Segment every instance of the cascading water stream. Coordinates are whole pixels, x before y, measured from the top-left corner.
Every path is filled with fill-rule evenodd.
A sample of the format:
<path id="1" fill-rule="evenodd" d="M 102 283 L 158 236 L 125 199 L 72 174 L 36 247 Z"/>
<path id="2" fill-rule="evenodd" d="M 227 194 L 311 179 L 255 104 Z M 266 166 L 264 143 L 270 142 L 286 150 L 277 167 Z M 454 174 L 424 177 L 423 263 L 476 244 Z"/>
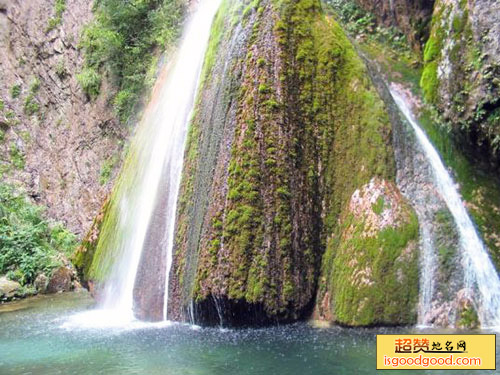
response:
<path id="1" fill-rule="evenodd" d="M 147 107 L 131 144 L 129 152 L 112 197 L 117 203 L 115 211 L 117 218 L 110 228 L 103 227 L 99 245 L 114 251 L 104 251 L 116 259 L 104 291 L 104 298 L 100 308 L 90 317 L 84 318 L 89 325 L 105 326 L 109 325 L 120 326 L 134 321 L 134 288 L 144 246 L 150 246 L 152 216 L 160 207 L 163 233 L 155 233 L 158 248 L 162 248 L 165 259 L 154 259 L 153 263 L 160 263 L 164 274 L 159 279 L 164 280 L 161 286 L 163 294 L 163 319 L 166 320 L 168 293 L 168 276 L 172 260 L 175 214 L 184 154 L 184 145 L 189 121 L 198 85 L 202 65 L 210 33 L 212 22 L 221 0 L 201 0 L 186 26 L 179 47 L 167 66 L 161 71 L 154 88 L 151 100 Z M 158 201 L 163 201 L 163 207 L 159 205 Z"/>
<path id="2" fill-rule="evenodd" d="M 395 102 L 410 124 L 415 132 L 417 140 L 421 146 L 432 168 L 434 179 L 439 192 L 451 213 L 459 233 L 462 254 L 465 279 L 466 285 L 471 283 L 477 288 L 478 294 L 476 302 L 480 322 L 483 327 L 500 327 L 500 279 L 478 234 L 468 214 L 463 202 L 452 178 L 448 172 L 439 155 L 415 119 L 410 108 L 405 99 L 395 86 L 390 86 L 390 92 Z M 421 298 L 426 299 L 431 298 L 432 291 L 426 290 Z M 424 280 L 423 284 L 432 288 L 433 280 Z M 432 273 L 423 272 L 422 277 L 426 278 L 432 277 Z M 427 256 L 424 251 L 423 257 Z"/>

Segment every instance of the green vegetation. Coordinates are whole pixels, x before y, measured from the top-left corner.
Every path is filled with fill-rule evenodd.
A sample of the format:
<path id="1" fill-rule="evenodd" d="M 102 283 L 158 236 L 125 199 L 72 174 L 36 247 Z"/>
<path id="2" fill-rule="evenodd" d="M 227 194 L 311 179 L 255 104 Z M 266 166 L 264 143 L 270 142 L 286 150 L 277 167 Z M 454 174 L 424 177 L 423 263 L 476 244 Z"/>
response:
<path id="1" fill-rule="evenodd" d="M 100 175 L 99 179 L 100 185 L 104 185 L 108 182 L 111 177 L 113 170 L 115 166 L 118 161 L 118 157 L 111 157 L 103 162 L 102 167 L 101 165 Z"/>
<path id="2" fill-rule="evenodd" d="M 377 25 L 375 17 L 365 10 L 359 7 L 349 0 L 329 0 L 324 3 L 326 11 L 332 13 L 351 37 L 356 39 L 356 43 L 358 48 L 381 67 L 390 81 L 406 83 L 411 82 L 417 88 L 419 84 L 421 75 L 420 57 L 418 53 L 410 48 L 404 35 L 393 27 L 386 27 L 382 25 Z"/>
<path id="3" fill-rule="evenodd" d="M 429 103 L 437 103 L 437 98 L 439 85 L 438 74 L 438 64 L 441 57 L 441 53 L 444 35 L 444 31 L 440 24 L 441 16 L 442 12 L 438 12 L 433 18 L 432 23 L 431 33 L 428 40 L 425 45 L 423 58 L 424 64 L 424 68 L 421 75 L 420 84 L 425 100 Z"/>
<path id="4" fill-rule="evenodd" d="M 413 324 L 416 319 L 416 307 L 418 300 L 418 251 L 405 251 L 412 241 L 416 247 L 418 236 L 418 222 L 415 214 L 410 212 L 407 207 L 409 216 L 403 224 L 395 228 L 387 227 L 373 237 L 366 237 L 364 222 L 349 215 L 342 225 L 343 232 L 348 231 L 348 235 L 343 234 L 338 246 L 333 264 L 333 269 L 330 276 L 331 288 L 334 294 L 335 308 L 334 312 L 336 319 L 339 323 L 352 325 L 401 324 Z"/>
<path id="5" fill-rule="evenodd" d="M 480 323 L 479 318 L 476 311 L 473 306 L 466 306 L 460 313 L 457 326 L 464 329 L 474 329 L 480 327 Z"/>
<path id="6" fill-rule="evenodd" d="M 29 116 L 31 116 L 38 112 L 40 108 L 39 109 L 39 104 L 35 97 L 40 87 L 40 81 L 36 78 L 35 78 L 30 85 L 29 92 L 25 99 L 24 104 L 24 113 Z"/>
<path id="7" fill-rule="evenodd" d="M 205 106 L 199 103 L 188 136 L 183 177 L 180 191 L 174 268 L 179 282 L 183 300 L 206 301 L 211 294 L 223 293 L 229 300 L 261 305 L 269 317 L 291 318 L 314 298 L 322 252 L 337 231 L 339 218 L 355 189 L 377 176 L 390 180 L 394 178 L 394 163 L 391 142 L 391 127 L 383 104 L 372 87 L 361 60 L 338 24 L 322 12 L 319 0 L 262 1 L 258 3 L 224 1 L 215 21 L 203 70 L 202 97 L 209 97 L 235 109 L 235 118 L 227 117 L 228 127 L 234 126 L 230 154 L 223 157 L 228 159 L 226 181 L 202 181 L 216 185 L 205 202 L 197 193 L 207 168 L 213 173 L 214 164 L 207 165 L 199 153 L 218 147 L 215 140 L 206 140 L 206 133 L 215 134 L 228 130 L 222 125 L 206 122 Z M 230 74 L 222 81 L 216 56 L 228 56 Z M 233 32 L 242 32 L 238 36 L 245 41 L 244 50 L 231 51 Z M 277 42 L 279 55 L 275 57 L 264 46 Z M 270 31 L 268 22 L 276 13 L 279 17 Z M 388 234 L 384 241 L 402 242 Z M 296 224 L 300 222 L 300 236 L 295 236 Z M 384 267 L 396 272 L 394 266 L 388 263 Z M 225 277 L 218 277 L 223 268 Z M 332 270 L 329 263 L 324 269 Z"/>
<path id="8" fill-rule="evenodd" d="M 62 20 L 62 16 L 63 14 L 66 9 L 66 0 L 55 0 L 54 5 L 54 10 L 55 16 L 49 19 L 48 24 L 46 31 L 47 32 L 49 32 L 57 27 L 61 24 Z"/>
<path id="9" fill-rule="evenodd" d="M 348 34 L 354 35 L 358 35 L 362 34 L 365 38 L 370 39 L 379 43 L 390 46 L 401 54 L 408 56 L 412 54 L 405 35 L 395 27 L 386 27 L 382 25 L 377 25 L 376 19 L 374 15 L 358 6 L 354 1 L 348 0 L 326 0 L 325 3 L 327 10 L 331 10 L 342 24 Z"/>
<path id="10" fill-rule="evenodd" d="M 62 79 L 68 74 L 64 58 L 61 58 L 57 64 L 55 70 L 56 73 L 59 78 Z"/>
<path id="11" fill-rule="evenodd" d="M 10 92 L 10 96 L 11 94 L 12 99 L 14 99 L 18 98 L 21 92 L 21 85 L 19 84 L 15 84 L 15 85 L 11 87 Z"/>
<path id="12" fill-rule="evenodd" d="M 0 188 L 0 274 L 5 274 L 24 285 L 32 284 L 37 275 L 42 273 L 49 276 L 55 268 L 61 265 L 61 254 L 68 257 L 74 250 L 77 243 L 76 237 L 61 225 L 51 223 L 43 218 L 43 208 L 30 204 L 23 195 L 15 191 L 14 187 L 1 183 Z"/>
<path id="13" fill-rule="evenodd" d="M 438 64 L 435 60 L 431 62 L 426 64 L 423 70 L 420 82 L 424 97 L 428 103 L 432 103 L 436 102 L 438 93 L 439 82 L 437 73 Z"/>
<path id="14" fill-rule="evenodd" d="M 380 196 L 374 204 L 372 204 L 372 209 L 377 215 L 381 215 L 382 211 L 383 212 L 385 205 L 385 201 L 383 197 L 384 196 Z"/>
<path id="15" fill-rule="evenodd" d="M 228 1 L 223 1 L 216 15 L 212 24 L 210 38 L 205 57 L 202 74 L 201 76 L 203 81 L 206 79 L 211 72 L 216 60 L 217 56 L 217 50 L 221 42 L 224 32 L 229 31 L 224 29 L 225 25 L 225 20 L 232 4 Z"/>
<path id="16" fill-rule="evenodd" d="M 461 196 L 467 203 L 467 207 L 485 241 L 495 265 L 500 269 L 500 243 L 498 239 L 498 228 L 500 228 L 500 192 L 498 188 L 500 182 L 497 177 L 479 167 L 468 159 L 454 141 L 450 133 L 450 129 L 440 120 L 438 115 L 427 108 L 421 114 L 419 121 L 433 144 L 438 150 L 446 165 L 452 169 L 455 180 L 459 183 Z"/>
<path id="17" fill-rule="evenodd" d="M 101 83 L 101 77 L 97 71 L 92 67 L 84 67 L 81 72 L 77 75 L 77 79 L 84 92 L 91 98 L 96 98 L 99 94 L 100 87 Z"/>
<path id="18" fill-rule="evenodd" d="M 85 27 L 79 44 L 85 51 L 85 65 L 82 71 L 77 77 L 82 88 L 91 98 L 95 98 L 99 93 L 102 76 L 107 74 L 118 89 L 113 101 L 115 110 L 121 121 L 126 122 L 132 113 L 137 102 L 146 84 L 146 77 L 156 49 L 162 49 L 172 44 L 177 39 L 183 14 L 184 4 L 181 0 L 133 0 L 125 2 L 118 0 L 100 0 L 95 3 L 95 21 Z"/>
<path id="19" fill-rule="evenodd" d="M 13 141 L 10 145 L 10 150 L 9 150 L 11 161 L 12 164 L 18 169 L 24 169 L 25 165 L 25 158 L 23 153 Z"/>

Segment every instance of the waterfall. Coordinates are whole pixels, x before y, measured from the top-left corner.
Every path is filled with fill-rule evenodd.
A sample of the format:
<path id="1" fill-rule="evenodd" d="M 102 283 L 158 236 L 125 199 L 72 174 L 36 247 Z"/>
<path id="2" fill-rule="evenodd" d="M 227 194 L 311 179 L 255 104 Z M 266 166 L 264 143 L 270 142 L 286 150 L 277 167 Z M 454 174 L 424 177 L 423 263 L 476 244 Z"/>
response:
<path id="1" fill-rule="evenodd" d="M 121 326 L 137 320 L 134 311 L 137 304 L 136 297 L 154 296 L 153 300 L 160 300 L 158 306 L 145 306 L 145 310 L 155 309 L 159 311 L 151 320 L 167 320 L 168 282 L 172 256 L 176 207 L 181 176 L 186 134 L 200 77 L 201 69 L 209 38 L 212 21 L 219 6 L 220 0 L 201 0 L 186 25 L 179 46 L 160 73 L 153 89 L 152 96 L 130 145 L 127 157 L 112 195 L 114 220 L 107 218 L 103 226 L 98 245 L 113 266 L 106 281 L 102 304 L 91 315 L 77 320 L 91 326 Z M 142 262 L 150 266 L 142 276 L 139 291 L 137 276 Z M 152 275 L 158 282 L 153 283 L 143 281 Z M 153 259 L 148 252 L 151 248 L 158 249 Z"/>
<path id="2" fill-rule="evenodd" d="M 439 155 L 414 117 L 405 99 L 399 92 L 396 86 L 391 86 L 390 91 L 393 98 L 399 108 L 414 130 L 417 140 L 430 164 L 432 169 L 434 179 L 439 193 L 442 197 L 451 213 L 460 237 L 460 249 L 462 253 L 462 263 L 464 270 L 465 284 L 477 288 L 476 306 L 481 325 L 485 327 L 500 327 L 500 280 L 497 273 L 465 207 L 455 184 Z M 432 295 L 433 281 L 432 263 L 435 259 L 429 249 L 424 249 L 423 256 L 431 259 L 424 259 L 423 264 L 427 264 L 422 273 L 421 303 L 429 303 Z M 421 234 L 426 236 L 425 231 Z M 424 244 L 427 239 L 423 238 Z"/>

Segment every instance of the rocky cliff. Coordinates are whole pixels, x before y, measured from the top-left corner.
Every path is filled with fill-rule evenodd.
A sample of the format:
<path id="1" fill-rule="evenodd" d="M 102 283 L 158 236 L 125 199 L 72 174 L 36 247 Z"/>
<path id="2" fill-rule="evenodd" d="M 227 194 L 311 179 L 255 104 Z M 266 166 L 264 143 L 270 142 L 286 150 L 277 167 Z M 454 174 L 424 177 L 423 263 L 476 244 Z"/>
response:
<path id="1" fill-rule="evenodd" d="M 109 179 L 126 132 L 117 122 L 109 108 L 107 94 L 101 95 L 94 102 L 89 100 L 77 84 L 76 75 L 81 69 L 83 58 L 79 46 L 79 38 L 83 26 L 92 19 L 92 3 L 80 0 L 52 1 L 48 0 L 24 1 L 0 1 L 0 51 L 1 71 L 0 92 L 0 166 L 3 180 L 21 185 L 35 202 L 48 207 L 47 216 L 65 223 L 70 229 L 79 234 L 86 232 L 109 190 Z M 103 92 L 110 93 L 103 82 Z"/>
<path id="2" fill-rule="evenodd" d="M 378 23 L 388 26 L 394 26 L 400 29 L 406 36 L 411 46 L 417 50 L 421 50 L 428 37 L 429 31 L 429 27 L 432 14 L 433 5 L 435 0 L 365 0 L 354 0 L 357 4 L 367 11 L 370 12 L 376 16 Z"/>
<path id="3" fill-rule="evenodd" d="M 391 126 L 383 104 L 373 88 L 360 59 L 338 25 L 322 12 L 321 4 L 315 0 L 287 1 L 261 0 L 247 4 L 225 1 L 214 24 L 194 117 L 189 132 L 178 211 L 174 262 L 171 275 L 169 317 L 180 320 L 191 319 L 202 324 L 242 325 L 292 321 L 308 316 L 314 307 L 319 280 L 322 300 L 326 301 L 320 316 L 326 319 L 350 325 L 368 325 L 380 323 L 409 323 L 414 321 L 416 282 L 405 288 L 416 277 L 416 218 L 395 186 Z M 370 313 L 351 314 L 353 307 L 375 292 L 376 309 Z M 354 278 L 343 283 L 340 270 L 344 265 L 352 267 Z M 356 258 L 364 259 L 357 267 Z M 360 193 L 365 203 L 358 202 Z"/>
<path id="4" fill-rule="evenodd" d="M 328 0 L 344 13 L 353 13 L 356 17 L 356 22 L 360 23 L 371 14 L 376 18 L 379 24 L 397 28 L 405 34 L 409 42 L 415 49 L 423 51 L 422 58 L 423 71 L 420 82 L 426 101 L 438 109 L 456 142 L 473 162 L 483 164 L 498 171 L 500 136 L 498 131 L 500 119 L 498 99 L 500 87 L 500 72 L 498 67 L 500 58 L 500 4 L 493 0 L 470 1 L 464 0 L 422 0 L 418 1 L 394 0 Z M 365 15 L 356 13 L 349 8 L 357 5 L 367 12 Z"/>
<path id="5" fill-rule="evenodd" d="M 499 104 L 500 82 L 500 4 L 494 0 L 472 1 L 443 1 L 437 0 L 434 8 L 430 38 L 426 44 L 424 54 L 424 69 L 421 80 L 421 84 L 426 100 L 436 106 L 443 115 L 454 135 L 471 158 L 476 161 L 484 161 L 498 169 L 500 153 L 500 108 Z"/>

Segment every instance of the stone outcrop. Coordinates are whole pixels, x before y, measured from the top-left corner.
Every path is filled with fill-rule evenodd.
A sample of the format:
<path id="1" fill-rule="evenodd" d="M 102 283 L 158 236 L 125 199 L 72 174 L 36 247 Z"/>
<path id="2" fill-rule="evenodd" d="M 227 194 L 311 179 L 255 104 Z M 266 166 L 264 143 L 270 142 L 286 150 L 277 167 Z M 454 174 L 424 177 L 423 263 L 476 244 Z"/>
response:
<path id="1" fill-rule="evenodd" d="M 440 111 L 467 155 L 477 163 L 482 162 L 498 169 L 500 162 L 500 24 L 500 3 L 494 0 L 465 1 L 461 0 L 437 0 L 434 9 L 431 32 L 424 51 L 424 70 L 422 75 L 421 84 L 427 101 L 435 105 Z"/>
<path id="2" fill-rule="evenodd" d="M 12 281 L 10 280 L 5 277 L 0 277 L 0 301 L 9 300 L 15 297 L 18 293 L 21 287 L 21 286 L 18 282 Z"/>
<path id="3" fill-rule="evenodd" d="M 72 270 L 66 267 L 62 266 L 54 271 L 48 283 L 46 291 L 48 293 L 53 293 L 70 291 L 72 288 L 72 280 L 74 277 Z"/>
<path id="4" fill-rule="evenodd" d="M 418 223 L 415 215 L 393 182 L 375 178 L 354 192 L 341 220 L 339 235 L 331 241 L 324 257 L 322 276 L 320 282 L 316 316 L 346 325 L 395 325 L 410 324 L 416 321 L 419 285 L 418 248 Z"/>
<path id="5" fill-rule="evenodd" d="M 192 320 L 199 324 L 254 325 L 293 321 L 307 317 L 313 309 L 320 275 L 331 275 L 332 267 L 323 257 L 325 248 L 335 252 L 339 245 L 336 235 L 344 226 L 352 194 L 376 177 L 383 181 L 388 197 L 397 196 L 388 212 L 392 212 L 381 225 L 390 227 L 395 236 L 409 236 L 403 246 L 393 246 L 386 250 L 391 253 L 384 263 L 396 280 L 386 277 L 391 287 L 410 278 L 418 285 L 418 274 L 413 267 L 415 255 L 416 218 L 394 187 L 394 165 L 391 128 L 384 106 L 372 86 L 361 61 L 338 25 L 322 13 L 320 2 L 304 0 L 295 2 L 263 0 L 258 3 L 244 4 L 224 2 L 215 23 L 202 77 L 203 81 L 188 137 L 178 210 L 174 261 L 170 278 L 169 319 Z M 323 318 L 355 325 L 411 323 L 415 320 L 415 299 L 392 294 L 394 288 L 385 290 L 380 282 L 376 287 L 382 299 L 380 319 L 338 319 L 336 307 L 340 295 L 326 285 L 320 301 L 326 308 Z M 391 312 L 395 304 L 407 314 L 397 319 Z M 383 233 L 390 230 L 375 227 L 373 231 Z M 370 268 L 376 260 L 375 256 L 366 262 Z"/>
<path id="6" fill-rule="evenodd" d="M 42 274 L 41 274 L 37 276 L 34 282 L 34 286 L 36 289 L 38 293 L 45 293 L 47 290 L 48 283 L 49 281 L 46 275 Z"/>

